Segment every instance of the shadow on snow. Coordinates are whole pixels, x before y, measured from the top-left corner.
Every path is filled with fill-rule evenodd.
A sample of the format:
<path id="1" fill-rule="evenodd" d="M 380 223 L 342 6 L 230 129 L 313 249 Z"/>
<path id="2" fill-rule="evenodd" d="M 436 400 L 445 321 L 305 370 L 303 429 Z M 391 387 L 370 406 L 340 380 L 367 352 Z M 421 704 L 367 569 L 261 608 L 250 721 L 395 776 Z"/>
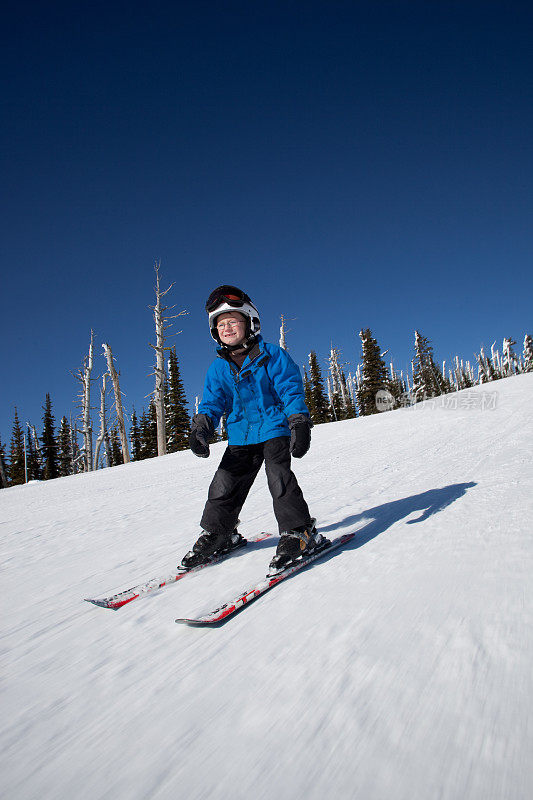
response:
<path id="1" fill-rule="evenodd" d="M 335 533 L 350 533 L 357 524 L 371 517 L 371 521 L 360 529 L 352 540 L 342 547 L 329 554 L 326 551 L 322 557 L 302 568 L 302 572 L 331 560 L 347 550 L 360 548 L 396 523 L 418 511 L 423 512 L 415 519 L 407 520 L 406 524 L 417 524 L 438 513 L 466 494 L 467 490 L 478 485 L 474 482 L 451 485 L 425 492 L 368 509 L 361 513 L 349 516 L 329 526 L 318 526 L 318 530 L 325 535 Z M 247 606 L 243 606 L 226 619 L 210 625 L 210 629 L 223 626 L 231 619 L 239 614 Z M 269 540 L 253 545 L 271 546 L 273 541 Z M 294 574 L 285 578 L 290 581 Z M 254 602 L 256 598 L 249 601 L 246 605 Z"/>
<path id="2" fill-rule="evenodd" d="M 320 532 L 326 535 L 347 527 L 347 532 L 359 523 L 368 519 L 373 518 L 357 532 L 355 537 L 344 549 L 356 549 L 364 545 L 396 523 L 418 511 L 423 512 L 415 519 L 407 520 L 406 524 L 417 524 L 440 512 L 466 494 L 467 490 L 477 485 L 475 482 L 448 485 L 439 489 L 433 489 L 422 493 L 367 509 L 359 514 L 349 516 L 329 526 L 319 527 Z"/>

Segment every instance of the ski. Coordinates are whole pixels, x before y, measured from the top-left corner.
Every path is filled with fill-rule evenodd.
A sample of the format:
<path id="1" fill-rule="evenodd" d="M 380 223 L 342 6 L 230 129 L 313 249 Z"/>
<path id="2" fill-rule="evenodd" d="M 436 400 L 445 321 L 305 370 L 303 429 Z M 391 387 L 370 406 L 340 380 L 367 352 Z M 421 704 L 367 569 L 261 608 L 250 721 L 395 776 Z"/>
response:
<path id="1" fill-rule="evenodd" d="M 178 568 L 167 576 L 160 578 L 155 578 L 138 585 L 106 597 L 98 598 L 86 598 L 85 601 L 100 607 L 116 610 L 133 601 L 163 588 L 205 568 L 231 557 L 234 553 L 239 551 L 247 545 L 243 545 L 219 556 L 213 556 L 204 564 L 199 565 L 188 570 Z M 259 543 L 275 534 L 264 532 L 256 536 L 247 539 L 247 543 Z"/>
<path id="2" fill-rule="evenodd" d="M 229 601 L 214 610 L 203 613 L 194 618 L 179 618 L 174 621 L 178 623 L 185 623 L 190 625 L 203 626 L 211 625 L 224 621 L 238 610 L 278 584 L 299 570 L 305 567 L 314 561 L 321 558 L 332 551 L 343 546 L 357 534 L 349 533 L 338 537 L 321 550 L 299 560 L 284 570 L 271 576 L 267 576 L 256 584 Z"/>

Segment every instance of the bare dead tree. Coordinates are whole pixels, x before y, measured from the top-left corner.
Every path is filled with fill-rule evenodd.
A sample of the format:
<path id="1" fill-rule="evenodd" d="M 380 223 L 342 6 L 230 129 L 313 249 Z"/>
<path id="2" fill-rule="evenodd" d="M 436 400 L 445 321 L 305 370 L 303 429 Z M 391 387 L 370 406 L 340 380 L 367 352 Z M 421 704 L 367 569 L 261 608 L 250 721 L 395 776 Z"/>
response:
<path id="1" fill-rule="evenodd" d="M 96 470 L 98 467 L 101 445 L 105 442 L 106 459 L 108 468 L 110 465 L 110 457 L 108 439 L 106 412 L 106 392 L 107 388 L 106 384 L 107 380 L 107 373 L 104 373 L 102 377 L 102 384 L 100 392 L 100 429 L 95 448 L 95 466 Z"/>
<path id="2" fill-rule="evenodd" d="M 288 352 L 289 349 L 287 345 L 286 338 L 287 333 L 289 333 L 291 329 L 287 329 L 286 325 L 287 319 L 284 314 L 280 315 L 281 320 L 280 333 L 279 346 L 283 349 Z M 296 318 L 292 318 L 293 322 Z"/>
<path id="3" fill-rule="evenodd" d="M 347 390 L 344 382 L 342 378 L 342 369 L 339 363 L 339 358 L 340 354 L 339 350 L 331 345 L 329 362 L 332 381 L 332 392 L 340 397 L 343 409 L 346 410 L 347 404 Z"/>
<path id="4" fill-rule="evenodd" d="M 287 350 L 286 337 L 285 318 L 283 314 L 281 316 L 281 321 L 280 334 L 279 345 L 282 349 Z"/>
<path id="5" fill-rule="evenodd" d="M 92 329 L 88 355 L 84 359 L 83 368 L 73 375 L 81 383 L 81 391 L 79 396 L 83 426 L 82 431 L 84 442 L 84 467 L 87 472 L 93 470 L 92 444 L 92 427 L 90 399 L 91 385 L 91 375 L 93 367 L 94 343 L 94 333 Z"/>
<path id="6" fill-rule="evenodd" d="M 121 442 L 123 457 L 123 461 L 125 464 L 130 462 L 129 446 L 127 436 L 124 420 L 124 416 L 122 404 L 122 394 L 119 383 L 119 377 L 114 364 L 114 358 L 109 344 L 105 343 L 102 346 L 104 350 L 108 366 L 108 372 L 111 378 L 113 385 L 115 401 L 114 405 L 115 409 Z"/>
<path id="7" fill-rule="evenodd" d="M 71 413 L 69 426 L 70 434 L 71 456 L 71 474 L 78 474 L 81 461 L 83 457 L 79 452 L 77 423 L 73 423 Z"/>
<path id="8" fill-rule="evenodd" d="M 148 307 L 153 311 L 156 333 L 156 345 L 150 344 L 156 354 L 156 363 L 154 367 L 155 387 L 153 394 L 156 412 L 157 430 L 157 440 L 158 456 L 166 455 L 166 434 L 164 401 L 165 383 L 165 350 L 172 349 L 165 346 L 165 331 L 172 326 L 171 320 L 189 313 L 184 310 L 175 315 L 165 316 L 166 312 L 174 310 L 175 306 L 169 307 L 162 305 L 162 300 L 173 287 L 174 282 L 163 292 L 160 287 L 160 278 L 159 274 L 160 262 L 156 261 L 154 265 L 156 276 L 156 305 Z"/>
<path id="9" fill-rule="evenodd" d="M 35 426 L 28 422 L 27 423 L 28 431 L 31 436 L 35 449 L 40 469 L 43 464 L 43 457 L 38 436 L 36 430 Z"/>

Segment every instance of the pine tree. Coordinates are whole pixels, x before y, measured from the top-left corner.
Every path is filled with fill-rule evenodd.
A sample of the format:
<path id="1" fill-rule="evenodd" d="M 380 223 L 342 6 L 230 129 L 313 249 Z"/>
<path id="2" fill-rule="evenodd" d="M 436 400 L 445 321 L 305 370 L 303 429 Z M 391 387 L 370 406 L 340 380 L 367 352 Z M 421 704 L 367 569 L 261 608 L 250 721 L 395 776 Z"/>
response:
<path id="1" fill-rule="evenodd" d="M 123 458 L 119 435 L 116 425 L 111 430 L 109 435 L 110 445 L 110 456 L 111 466 L 115 466 L 123 463 Z"/>
<path id="2" fill-rule="evenodd" d="M 8 472 L 5 455 L 4 447 L 0 439 L 0 488 L 7 488 L 8 484 Z"/>
<path id="3" fill-rule="evenodd" d="M 417 331 L 415 331 L 415 355 L 413 361 L 413 394 L 415 402 L 434 397 L 439 396 L 445 392 L 445 386 L 443 376 L 435 365 L 433 359 L 433 349 L 428 339 L 424 337 Z"/>
<path id="4" fill-rule="evenodd" d="M 324 385 L 316 354 L 313 350 L 309 355 L 309 367 L 310 371 L 309 378 L 309 385 L 310 385 L 308 409 L 312 420 L 315 425 L 332 421 L 332 416 L 329 403 L 324 390 Z"/>
<path id="5" fill-rule="evenodd" d="M 47 480 L 59 477 L 58 452 L 57 442 L 55 438 L 54 425 L 55 421 L 52 412 L 51 396 L 47 393 L 45 402 L 43 418 L 43 432 L 41 437 L 43 458 L 43 479 Z"/>
<path id="6" fill-rule="evenodd" d="M 309 409 L 312 403 L 311 396 L 311 388 L 309 378 L 306 370 L 304 366 L 303 375 L 304 397 L 305 403 L 308 409 Z"/>
<path id="7" fill-rule="evenodd" d="M 360 414 L 364 416 L 378 413 L 379 410 L 376 405 L 376 395 L 379 390 L 388 389 L 388 380 L 386 366 L 381 354 L 381 350 L 377 341 L 372 335 L 372 331 L 368 328 L 361 331 L 359 335 L 362 342 L 362 371 L 361 382 L 357 394 L 357 398 Z"/>
<path id="8" fill-rule="evenodd" d="M 150 457 L 158 457 L 157 421 L 157 412 L 155 400 L 152 398 L 149 405 L 148 416 L 148 427 L 149 439 Z"/>
<path id="9" fill-rule="evenodd" d="M 150 457 L 149 446 L 149 423 L 146 411 L 143 409 L 139 420 L 140 442 L 139 460 L 143 460 Z"/>
<path id="10" fill-rule="evenodd" d="M 169 374 L 166 395 L 167 419 L 167 452 L 174 452 L 187 449 L 190 430 L 190 422 L 187 407 L 187 401 L 181 377 L 175 346 L 170 351 L 168 367 Z"/>
<path id="11" fill-rule="evenodd" d="M 10 457 L 9 474 L 10 486 L 25 484 L 25 465 L 24 442 L 24 435 L 19 421 L 17 409 L 15 408 L 14 422 L 12 431 L 12 435 L 10 449 Z"/>
<path id="12" fill-rule="evenodd" d="M 62 477 L 72 474 L 72 433 L 67 419 L 64 415 L 61 420 L 58 441 L 58 463 L 59 475 Z"/>
<path id="13" fill-rule="evenodd" d="M 387 386 L 388 390 L 394 398 L 395 408 L 404 405 L 408 402 L 407 393 L 407 388 L 406 383 L 403 377 L 403 373 L 398 374 L 395 370 L 392 361 L 390 364 L 390 373 Z"/>
<path id="14" fill-rule="evenodd" d="M 29 422 L 27 423 L 28 433 L 28 447 L 30 447 L 30 439 L 31 441 L 31 449 L 34 454 L 36 463 L 35 465 L 36 479 L 41 480 L 43 479 L 43 454 L 40 441 L 39 440 L 35 426 Z"/>
<path id="15" fill-rule="evenodd" d="M 132 452 L 132 460 L 136 461 L 141 460 L 141 434 L 135 410 L 134 408 L 131 420 L 130 437 Z"/>
<path id="16" fill-rule="evenodd" d="M 71 465 L 71 474 L 77 474 L 83 471 L 83 456 L 80 449 L 78 438 L 79 434 L 76 421 L 72 426 L 72 417 L 69 424 L 70 436 L 71 434 L 70 443 L 72 456 Z"/>
<path id="17" fill-rule="evenodd" d="M 140 458 L 141 460 L 157 456 L 157 424 L 154 404 L 151 400 L 148 412 L 143 411 L 140 420 L 140 440 L 141 444 L 140 451 Z"/>
<path id="18" fill-rule="evenodd" d="M 30 429 L 27 439 L 27 469 L 28 481 L 33 480 L 42 480 L 42 471 L 39 454 L 36 447 L 34 439 Z"/>

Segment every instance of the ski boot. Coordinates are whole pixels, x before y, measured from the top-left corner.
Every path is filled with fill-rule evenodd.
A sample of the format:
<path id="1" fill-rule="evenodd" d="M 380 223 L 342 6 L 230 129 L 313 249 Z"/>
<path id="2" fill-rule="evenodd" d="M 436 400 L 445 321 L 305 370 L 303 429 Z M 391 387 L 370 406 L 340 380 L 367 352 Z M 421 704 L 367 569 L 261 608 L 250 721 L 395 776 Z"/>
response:
<path id="1" fill-rule="evenodd" d="M 274 575 L 286 569 L 303 557 L 319 551 L 331 543 L 316 530 L 316 519 L 313 518 L 307 525 L 298 527 L 282 534 L 277 547 L 276 553 L 271 562 L 269 568 L 268 575 Z"/>
<path id="2" fill-rule="evenodd" d="M 181 567 L 187 570 L 200 565 L 207 564 L 213 557 L 227 554 L 233 550 L 246 545 L 248 541 L 243 538 L 236 528 L 230 534 L 215 534 L 203 531 L 191 550 L 182 558 Z"/>

